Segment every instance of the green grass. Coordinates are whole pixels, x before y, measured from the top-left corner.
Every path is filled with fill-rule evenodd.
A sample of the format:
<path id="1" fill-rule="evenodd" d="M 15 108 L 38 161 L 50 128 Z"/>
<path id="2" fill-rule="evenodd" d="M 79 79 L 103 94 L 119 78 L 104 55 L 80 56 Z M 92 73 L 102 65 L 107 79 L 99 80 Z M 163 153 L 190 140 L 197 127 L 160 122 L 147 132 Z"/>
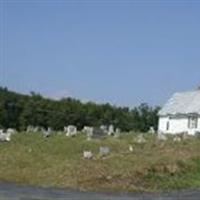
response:
<path id="1" fill-rule="evenodd" d="M 98 191 L 151 191 L 172 190 L 190 188 L 200 188 L 200 140 L 195 139 L 191 139 L 177 143 L 174 142 L 170 139 L 164 143 L 157 140 L 155 136 L 151 135 L 146 136 L 147 142 L 144 144 L 137 144 L 135 141 L 135 134 L 125 134 L 118 139 L 110 137 L 103 140 L 97 140 L 87 141 L 85 135 L 80 135 L 74 138 L 68 138 L 64 135 L 54 135 L 49 138 L 44 138 L 41 134 L 19 133 L 12 137 L 11 142 L 7 143 L 0 143 L 0 181 L 14 182 L 23 184 L 36 185 L 48 187 L 56 187 Z M 100 157 L 98 152 L 100 146 L 106 146 L 110 147 L 111 151 L 110 155 L 104 158 Z M 84 150 L 91 150 L 95 155 L 94 160 L 83 160 L 82 155 Z M 127 151 L 130 143 L 133 146 L 134 152 Z"/>

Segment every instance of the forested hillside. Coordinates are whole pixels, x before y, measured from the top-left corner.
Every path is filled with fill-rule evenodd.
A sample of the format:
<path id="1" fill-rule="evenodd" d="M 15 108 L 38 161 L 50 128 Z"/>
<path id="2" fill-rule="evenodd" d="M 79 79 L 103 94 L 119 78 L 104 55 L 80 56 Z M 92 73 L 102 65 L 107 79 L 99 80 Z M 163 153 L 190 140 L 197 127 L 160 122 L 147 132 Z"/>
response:
<path id="1" fill-rule="evenodd" d="M 76 125 L 80 129 L 84 126 L 96 126 L 113 124 L 115 127 L 119 127 L 123 131 L 129 131 L 131 130 L 144 132 L 148 130 L 151 125 L 157 128 L 157 123 L 158 119 L 157 114 L 159 107 L 151 107 L 146 104 L 141 104 L 140 106 L 133 109 L 129 109 L 128 107 L 119 107 L 113 106 L 109 104 L 101 104 L 101 105 L 91 102 L 83 103 L 76 99 L 70 98 L 65 98 L 58 101 L 50 99 L 45 98 L 38 94 L 31 92 L 30 95 L 24 95 L 14 92 L 10 91 L 6 88 L 0 87 L 0 126 L 3 128 L 15 128 L 19 130 L 25 130 L 28 125 L 50 127 L 56 130 L 62 130 L 64 126 L 71 124 Z"/>

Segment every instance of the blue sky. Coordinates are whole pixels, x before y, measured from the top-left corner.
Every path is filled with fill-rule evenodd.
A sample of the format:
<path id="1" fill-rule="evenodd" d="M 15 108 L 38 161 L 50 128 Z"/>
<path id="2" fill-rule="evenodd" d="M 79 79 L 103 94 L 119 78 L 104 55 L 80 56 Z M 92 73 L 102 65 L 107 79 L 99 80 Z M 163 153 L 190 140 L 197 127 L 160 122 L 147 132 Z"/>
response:
<path id="1" fill-rule="evenodd" d="M 173 92 L 195 89 L 200 83 L 200 1 L 157 0 L 147 1 L 93 0 L 82 1 L 78 0 L 38 0 L 34 1 L 28 0 L 0 0 L 0 85 L 19 92 L 26 93 L 33 91 L 39 92 L 44 95 L 56 98 L 63 96 L 71 96 L 85 101 L 90 100 L 100 103 L 107 102 L 118 105 L 132 107 L 144 102 L 154 105 L 163 105 Z"/>

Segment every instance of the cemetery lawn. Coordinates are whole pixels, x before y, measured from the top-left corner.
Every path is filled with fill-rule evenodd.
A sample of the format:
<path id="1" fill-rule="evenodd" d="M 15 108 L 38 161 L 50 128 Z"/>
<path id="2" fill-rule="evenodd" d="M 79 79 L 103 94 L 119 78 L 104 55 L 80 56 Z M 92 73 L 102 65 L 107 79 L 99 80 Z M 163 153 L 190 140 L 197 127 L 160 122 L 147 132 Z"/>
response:
<path id="1" fill-rule="evenodd" d="M 73 138 L 68 138 L 64 135 L 54 135 L 49 138 L 44 138 L 41 134 L 19 133 L 11 137 L 11 142 L 5 143 L 0 143 L 0 181 L 11 182 L 22 184 L 34 185 L 48 187 L 54 187 L 85 190 L 92 191 L 124 191 L 128 192 L 141 191 L 164 191 L 190 188 L 195 189 L 200 188 L 200 139 L 191 139 L 180 142 L 174 142 L 170 139 L 165 142 L 158 141 L 154 135 L 147 135 L 147 141 L 144 145 L 136 143 L 134 134 L 125 134 L 119 138 L 115 138 L 109 137 L 102 140 L 97 140 L 87 141 L 85 135 L 79 135 Z M 106 157 L 102 158 L 99 153 L 99 146 L 108 146 L 112 152 Z M 91 150 L 95 156 L 93 160 L 85 160 L 82 156 L 84 150 Z M 129 152 L 129 143 L 133 148 L 133 152 Z"/>

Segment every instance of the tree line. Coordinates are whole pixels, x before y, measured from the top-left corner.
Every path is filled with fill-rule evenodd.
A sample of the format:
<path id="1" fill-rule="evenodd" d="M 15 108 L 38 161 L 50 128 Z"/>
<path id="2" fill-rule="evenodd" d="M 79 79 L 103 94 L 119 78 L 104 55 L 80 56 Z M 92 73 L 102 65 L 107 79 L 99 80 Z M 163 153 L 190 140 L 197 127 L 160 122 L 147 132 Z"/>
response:
<path id="1" fill-rule="evenodd" d="M 98 127 L 101 125 L 108 125 L 113 124 L 114 126 L 119 128 L 123 131 L 138 131 L 145 132 L 149 130 L 149 127 L 157 128 L 158 120 L 157 114 L 159 110 L 159 107 L 152 107 L 145 103 L 144 103 L 139 106 L 132 109 L 125 107 L 120 107 L 114 106 L 108 103 L 104 104 L 97 104 L 92 102 L 84 103 L 76 99 L 72 98 L 64 98 L 60 100 L 55 100 L 43 97 L 42 95 L 32 92 L 28 95 L 21 94 L 11 91 L 6 88 L 0 87 L 0 124 L 1 128 L 14 128 L 18 130 L 26 130 L 27 126 L 31 125 L 34 126 L 50 127 L 55 130 L 63 130 L 63 127 L 69 125 L 76 125 L 80 131 L 84 126 L 89 126 Z"/>

